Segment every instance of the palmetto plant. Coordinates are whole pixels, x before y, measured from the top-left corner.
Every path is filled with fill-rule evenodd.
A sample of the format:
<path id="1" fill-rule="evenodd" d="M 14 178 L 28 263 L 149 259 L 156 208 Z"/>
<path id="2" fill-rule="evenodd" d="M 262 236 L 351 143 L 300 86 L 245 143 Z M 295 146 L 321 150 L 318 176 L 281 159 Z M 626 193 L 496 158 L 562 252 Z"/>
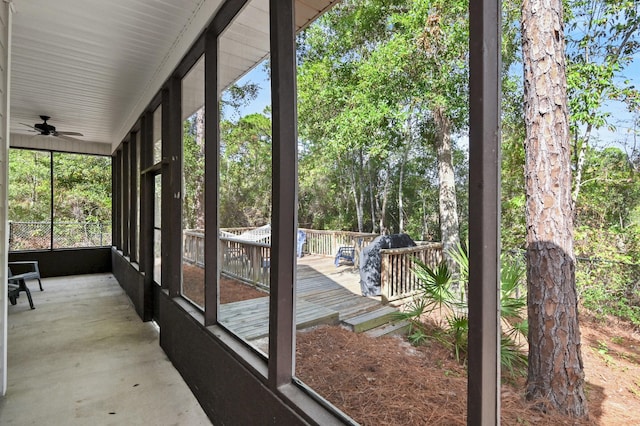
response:
<path id="1" fill-rule="evenodd" d="M 453 311 L 456 305 L 454 301 L 455 298 L 451 288 L 452 280 L 452 276 L 446 264 L 442 263 L 434 268 L 430 268 L 429 266 L 417 259 L 413 259 L 416 265 L 414 271 L 419 282 L 419 295 L 410 302 L 405 305 L 405 310 L 398 314 L 400 319 L 409 320 L 410 324 L 410 329 L 408 335 L 409 340 L 414 344 L 419 344 L 425 341 L 428 337 L 421 325 L 420 318 L 424 315 L 437 311 L 437 315 L 434 319 L 441 328 L 445 325 L 443 321 L 446 317 L 443 312 L 448 314 Z"/>
<path id="2" fill-rule="evenodd" d="M 437 325 L 446 330 L 449 336 L 449 341 L 457 360 L 466 360 L 468 331 L 469 327 L 466 302 L 459 298 L 458 292 L 452 290 L 453 278 L 451 271 L 444 261 L 433 268 L 418 260 L 414 260 L 416 266 L 414 271 L 420 282 L 419 293 L 401 314 L 402 318 L 410 321 L 411 327 L 409 338 L 412 343 L 419 344 L 430 338 L 425 330 L 420 318 L 424 315 L 436 313 L 435 318 Z M 512 374 L 522 374 L 526 372 L 527 358 L 516 343 L 519 333 L 526 337 L 527 323 L 522 314 L 526 306 L 526 297 L 520 293 L 520 286 L 525 276 L 524 264 L 517 257 L 505 254 L 501 258 L 501 315 L 504 331 L 501 340 L 501 365 Z M 468 280 L 468 256 L 466 250 L 460 245 L 450 254 L 456 263 L 459 275 L 458 280 L 461 288 L 466 288 Z"/>
<path id="3" fill-rule="evenodd" d="M 513 340 L 517 339 L 518 335 L 526 336 L 528 327 L 527 319 L 522 316 L 527 306 L 526 297 L 520 293 L 521 285 L 525 278 L 525 269 L 523 261 L 515 255 L 509 254 L 501 254 L 501 296 L 500 300 L 501 318 L 511 327 L 502 331 Z"/>
<path id="4" fill-rule="evenodd" d="M 432 269 L 424 263 L 418 260 L 415 260 L 416 267 L 414 271 L 419 281 L 419 289 L 423 295 L 424 305 L 426 312 L 437 310 L 440 315 L 444 312 L 453 310 L 456 306 L 454 293 L 451 288 L 452 280 L 452 275 L 446 263 L 441 263 Z"/>
<path id="5" fill-rule="evenodd" d="M 453 341 L 453 348 L 456 359 L 459 362 L 466 358 L 468 342 L 468 333 L 469 325 L 468 316 L 465 314 L 455 314 L 447 318 L 448 320 L 449 331 Z"/>

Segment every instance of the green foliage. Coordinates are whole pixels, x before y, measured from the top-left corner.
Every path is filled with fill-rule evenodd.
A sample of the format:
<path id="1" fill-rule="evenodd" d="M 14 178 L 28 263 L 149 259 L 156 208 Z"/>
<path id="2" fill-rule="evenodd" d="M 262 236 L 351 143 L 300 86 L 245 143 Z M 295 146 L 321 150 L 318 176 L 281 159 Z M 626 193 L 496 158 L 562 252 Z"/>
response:
<path id="1" fill-rule="evenodd" d="M 567 56 L 567 78 L 569 101 L 574 135 L 579 133 L 578 126 L 589 125 L 598 128 L 608 124 L 609 114 L 602 107 L 607 100 L 618 100 L 624 102 L 631 112 L 637 108 L 640 101 L 639 92 L 629 80 L 624 77 L 624 70 L 632 61 L 634 55 L 638 53 L 640 46 L 640 6 L 638 2 L 632 1 L 604 0 L 571 0 L 568 4 Z"/>
<path id="2" fill-rule="evenodd" d="M 53 153 L 52 159 L 54 172 L 54 214 L 56 222 L 70 221 L 75 222 L 96 222 L 109 223 L 111 219 L 111 159 L 107 157 L 78 154 Z"/>
<path id="3" fill-rule="evenodd" d="M 454 315 L 447 317 L 448 326 L 452 339 L 455 357 L 458 362 L 466 358 L 468 343 L 468 337 L 469 323 L 468 316 L 464 314 L 454 314 Z"/>
<path id="4" fill-rule="evenodd" d="M 591 148 L 587 150 L 583 176 L 581 197 L 576 204 L 577 213 L 576 218 L 576 226 L 582 226 L 586 225 L 596 229 L 607 228 L 613 226 L 623 229 L 632 223 L 633 206 L 640 206 L 640 188 L 637 171 L 633 166 L 628 155 L 619 148 L 610 147 L 600 150 Z"/>
<path id="5" fill-rule="evenodd" d="M 436 130 L 433 111 L 444 111 L 453 132 L 465 129 L 467 117 L 467 28 L 465 2 L 419 1 L 415 2 L 382 0 L 366 1 L 351 0 L 340 3 L 299 37 L 299 128 L 303 146 L 300 157 L 300 222 L 316 228 L 326 228 L 338 222 L 339 228 L 376 230 L 380 224 L 390 232 L 408 231 L 416 238 L 439 238 L 437 172 L 434 148 Z M 462 165 L 456 184 L 460 189 L 460 199 L 466 199 L 466 157 L 454 151 L 454 158 Z M 461 205 L 462 213 L 466 212 L 466 205 Z"/>
<path id="6" fill-rule="evenodd" d="M 433 268 L 415 259 L 416 266 L 414 271 L 420 282 L 420 292 L 407 306 L 406 310 L 398 315 L 401 319 L 410 320 L 411 328 L 407 338 L 414 344 L 422 344 L 432 338 L 442 341 L 442 335 L 428 335 L 423 323 L 424 316 L 432 314 L 440 328 L 444 330 L 448 338 L 444 341 L 450 344 L 457 360 L 462 361 L 466 359 L 469 329 L 466 302 L 459 302 L 458 293 L 452 290 L 453 277 L 445 261 Z M 512 376 L 526 374 L 527 357 L 520 349 L 516 341 L 527 334 L 527 321 L 523 318 L 527 299 L 518 291 L 522 286 L 525 274 L 524 263 L 514 255 L 505 254 L 501 258 L 501 316 L 504 324 L 509 324 L 509 329 L 501 336 L 501 365 Z M 468 280 L 468 257 L 467 252 L 460 244 L 452 255 L 464 280 Z"/>
<path id="7" fill-rule="evenodd" d="M 183 204 L 183 229 L 204 229 L 204 164 L 205 160 L 204 153 L 204 110 L 201 109 L 183 123 L 183 185 L 184 189 Z"/>
<path id="8" fill-rule="evenodd" d="M 111 222 L 111 157 L 17 149 L 11 148 L 9 152 L 8 220 L 15 222 L 37 222 L 32 224 L 14 225 L 12 229 L 11 241 L 12 249 L 18 250 L 51 247 L 51 225 L 52 220 L 56 247 L 99 245 L 106 242 L 103 238 L 108 236 Z"/>
<path id="9" fill-rule="evenodd" d="M 509 320 L 512 324 L 517 322 L 526 308 L 526 299 L 520 293 L 521 288 L 525 278 L 525 268 L 523 260 L 512 254 L 503 254 L 501 257 L 501 316 Z"/>
<path id="10" fill-rule="evenodd" d="M 593 313 L 604 318 L 608 315 L 613 315 L 640 326 L 640 267 L 638 255 L 640 251 L 640 226 L 630 226 L 623 232 L 615 228 L 599 230 L 587 227 L 577 228 L 575 241 L 577 262 L 576 267 L 576 283 L 581 303 Z"/>
<path id="11" fill-rule="evenodd" d="M 507 378 L 525 375 L 528 362 L 527 356 L 520 348 L 511 337 L 511 336 L 503 334 L 501 337 L 500 350 L 500 359 L 502 368 L 508 372 Z"/>
<path id="12" fill-rule="evenodd" d="M 425 313 L 429 313 L 435 310 L 442 316 L 443 311 L 448 312 L 454 310 L 455 306 L 455 297 L 451 287 L 452 275 L 446 263 L 442 263 L 432 268 L 416 258 L 414 261 L 416 265 L 414 272 L 419 281 L 419 289 L 425 304 Z"/>
<path id="13" fill-rule="evenodd" d="M 9 149 L 9 167 L 8 200 L 9 220 L 16 221 L 37 222 L 50 220 L 51 198 L 50 162 L 51 156 L 49 152 L 19 149 Z"/>
<path id="14" fill-rule="evenodd" d="M 220 223 L 222 227 L 253 226 L 263 225 L 270 222 L 271 216 L 271 181 L 272 177 L 271 142 L 271 119 L 265 114 L 251 114 L 241 117 L 237 122 L 225 121 L 221 122 L 220 183 Z"/>
<path id="15" fill-rule="evenodd" d="M 513 113 L 506 116 L 503 122 L 502 159 L 501 176 L 502 180 L 501 191 L 501 238 L 502 246 L 508 250 L 524 248 L 525 236 L 525 202 L 524 161 L 524 124 L 521 105 L 513 106 Z M 518 93 L 513 86 L 514 91 L 510 97 L 504 99 L 522 99 L 522 93 Z M 506 101 L 510 105 L 513 101 Z"/>

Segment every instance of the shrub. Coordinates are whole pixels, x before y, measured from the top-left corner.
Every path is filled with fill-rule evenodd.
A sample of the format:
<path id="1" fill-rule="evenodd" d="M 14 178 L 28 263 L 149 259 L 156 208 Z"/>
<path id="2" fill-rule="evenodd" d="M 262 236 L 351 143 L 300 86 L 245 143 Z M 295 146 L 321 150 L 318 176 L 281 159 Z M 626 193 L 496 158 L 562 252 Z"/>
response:
<path id="1" fill-rule="evenodd" d="M 443 262 L 432 268 L 415 258 L 415 273 L 420 282 L 419 292 L 399 316 L 410 322 L 409 341 L 415 345 L 424 344 L 430 337 L 442 341 L 442 336 L 438 333 L 429 335 L 423 321 L 425 315 L 430 315 L 444 332 L 444 342 L 450 345 L 454 355 L 458 361 L 465 362 L 467 354 L 469 322 L 467 304 L 463 294 L 468 284 L 468 257 L 465 249 L 460 246 L 451 255 L 456 262 L 459 273 L 457 280 L 461 283 L 460 292 L 454 291 L 454 278 L 447 264 Z M 501 313 L 503 324 L 509 325 L 501 338 L 501 366 L 512 375 L 526 375 L 527 357 L 520 349 L 517 343 L 518 336 L 527 334 L 527 323 L 523 316 L 526 305 L 526 297 L 520 291 L 525 274 L 524 263 L 517 256 L 503 255 L 501 259 Z"/>

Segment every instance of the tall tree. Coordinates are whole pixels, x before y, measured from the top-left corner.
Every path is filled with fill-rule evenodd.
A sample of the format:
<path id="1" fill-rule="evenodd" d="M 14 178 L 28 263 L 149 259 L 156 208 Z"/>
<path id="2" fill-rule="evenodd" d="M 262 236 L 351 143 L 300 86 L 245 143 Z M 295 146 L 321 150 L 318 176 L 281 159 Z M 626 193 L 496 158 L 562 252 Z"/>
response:
<path id="1" fill-rule="evenodd" d="M 183 123 L 183 187 L 184 191 L 183 202 L 183 226 L 187 229 L 193 229 L 204 230 L 204 173 L 204 107 L 197 111 Z"/>
<path id="2" fill-rule="evenodd" d="M 9 199 L 8 208 L 8 219 L 12 221 L 25 221 L 34 222 L 50 220 L 51 204 L 51 189 L 50 170 L 51 154 L 48 152 L 18 149 L 9 149 L 9 176 L 8 195 Z"/>
<path id="3" fill-rule="evenodd" d="M 630 112 L 636 111 L 640 105 L 640 93 L 631 80 L 625 77 L 624 71 L 640 50 L 640 2 L 625 0 L 572 0 L 568 2 L 570 14 L 568 21 L 567 56 L 568 60 L 567 71 L 568 89 L 574 147 L 574 166 L 575 174 L 573 194 L 573 203 L 577 203 L 583 181 L 583 174 L 587 152 L 591 143 L 592 133 L 603 126 L 614 127 L 610 115 L 604 107 L 607 102 L 612 101 L 622 102 Z"/>
<path id="4" fill-rule="evenodd" d="M 301 71 L 299 81 L 301 134 L 312 143 L 322 144 L 331 161 L 339 161 L 341 169 L 349 171 L 349 183 L 356 210 L 359 229 L 364 225 L 365 203 L 384 209 L 391 205 L 390 192 L 395 191 L 396 229 L 411 228 L 407 221 L 407 165 L 424 145 L 437 153 L 441 237 L 446 248 L 453 247 L 460 240 L 455 171 L 453 163 L 453 136 L 466 126 L 467 86 L 467 35 L 466 2 L 462 0 L 454 2 L 439 0 L 382 0 L 370 1 L 352 0 L 343 2 L 305 33 L 300 54 Z M 372 187 L 376 180 L 382 183 L 378 199 L 371 202 Z M 393 216 L 385 211 L 378 211 L 378 219 Z M 381 220 L 380 229 L 390 227 Z M 371 167 L 391 167 L 387 171 Z M 377 218 L 371 217 L 371 226 Z"/>
<path id="5" fill-rule="evenodd" d="M 444 253 L 450 253 L 460 241 L 458 208 L 453 153 L 453 135 L 467 124 L 467 96 L 466 85 L 468 73 L 467 55 L 468 21 L 466 13 L 467 3 L 463 1 L 422 0 L 410 3 L 408 9 L 392 17 L 391 21 L 399 28 L 404 29 L 386 45 L 405 54 L 405 61 L 401 65 L 404 72 L 403 91 L 410 98 L 400 101 L 400 105 L 411 106 L 418 104 L 417 110 L 422 112 L 422 120 L 417 122 L 417 127 L 424 129 L 431 126 L 430 131 L 423 132 L 423 136 L 431 135 L 432 139 L 425 142 L 433 144 L 437 157 L 438 182 L 439 194 L 438 198 L 441 236 Z M 396 69 L 391 75 L 396 76 L 399 74 Z"/>
<path id="6" fill-rule="evenodd" d="M 220 183 L 220 221 L 222 227 L 249 226 L 259 226 L 270 223 L 272 207 L 271 198 L 271 118 L 263 114 L 253 113 L 242 117 L 237 121 L 221 121 Z"/>
<path id="7" fill-rule="evenodd" d="M 581 354 L 573 245 L 573 212 L 571 196 L 571 173 L 570 140 L 567 101 L 565 51 L 562 0 L 524 0 L 522 6 L 522 44 L 523 48 L 526 138 L 525 143 L 525 158 L 527 269 L 529 334 L 529 367 L 526 393 L 529 399 L 549 402 L 562 411 L 575 416 L 587 416 L 587 404 L 584 391 L 583 363 Z"/>

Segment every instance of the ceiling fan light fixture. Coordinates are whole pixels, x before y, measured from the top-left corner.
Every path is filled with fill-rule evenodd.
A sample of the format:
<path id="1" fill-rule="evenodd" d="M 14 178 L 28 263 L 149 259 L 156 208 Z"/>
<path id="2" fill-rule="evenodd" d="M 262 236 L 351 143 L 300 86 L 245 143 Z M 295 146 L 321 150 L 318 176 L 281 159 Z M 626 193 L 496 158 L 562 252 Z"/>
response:
<path id="1" fill-rule="evenodd" d="M 47 122 L 51 117 L 44 115 L 40 115 L 40 117 L 43 121 L 43 123 L 37 123 L 32 126 L 25 124 L 24 125 L 31 128 L 40 133 L 40 135 L 49 136 L 49 135 L 54 136 L 83 136 L 83 134 L 78 132 L 57 132 L 56 127 L 49 124 Z M 66 138 L 69 139 L 74 139 L 72 138 Z"/>

